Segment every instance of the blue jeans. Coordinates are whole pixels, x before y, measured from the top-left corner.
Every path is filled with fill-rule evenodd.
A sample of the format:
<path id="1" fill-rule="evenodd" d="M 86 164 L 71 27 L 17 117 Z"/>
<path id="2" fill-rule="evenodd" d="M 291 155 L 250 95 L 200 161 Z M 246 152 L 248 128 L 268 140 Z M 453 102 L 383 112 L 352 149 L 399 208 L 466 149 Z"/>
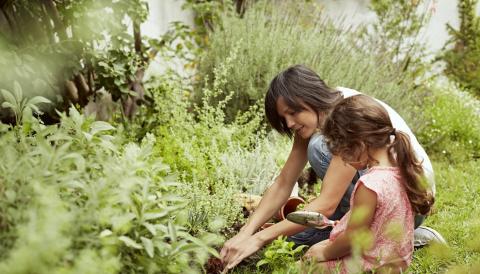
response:
<path id="1" fill-rule="evenodd" d="M 328 148 L 323 135 L 316 133 L 311 138 L 309 142 L 307 154 L 310 165 L 313 169 L 318 177 L 323 181 L 325 175 L 329 166 L 332 156 L 331 152 Z M 324 229 L 308 228 L 301 232 L 287 238 L 287 240 L 292 241 L 297 245 L 305 245 L 310 246 L 324 240 L 328 239 L 332 228 L 328 227 Z M 347 190 L 342 197 L 339 204 L 330 219 L 335 220 L 341 219 L 348 211 L 350 207 L 350 199 L 356 183 L 361 176 L 367 171 L 365 170 L 357 171 Z M 418 215 L 415 218 L 415 228 L 421 224 L 425 218 L 424 216 Z"/>

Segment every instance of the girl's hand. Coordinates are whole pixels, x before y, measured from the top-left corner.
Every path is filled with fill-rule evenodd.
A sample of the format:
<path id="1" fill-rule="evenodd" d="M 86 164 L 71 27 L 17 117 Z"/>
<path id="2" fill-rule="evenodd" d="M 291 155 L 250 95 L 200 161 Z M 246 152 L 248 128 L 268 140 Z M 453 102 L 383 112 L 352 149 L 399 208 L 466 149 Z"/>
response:
<path id="1" fill-rule="evenodd" d="M 255 235 L 251 235 L 241 232 L 226 242 L 223 247 L 220 253 L 221 259 L 225 266 L 225 269 L 231 269 L 241 262 L 241 261 L 257 251 L 264 245 Z"/>
<path id="2" fill-rule="evenodd" d="M 330 244 L 328 239 L 318 243 L 310 247 L 306 253 L 305 252 L 304 258 L 309 259 L 313 259 L 319 262 L 327 261 L 324 254 L 325 250 L 326 247 Z"/>

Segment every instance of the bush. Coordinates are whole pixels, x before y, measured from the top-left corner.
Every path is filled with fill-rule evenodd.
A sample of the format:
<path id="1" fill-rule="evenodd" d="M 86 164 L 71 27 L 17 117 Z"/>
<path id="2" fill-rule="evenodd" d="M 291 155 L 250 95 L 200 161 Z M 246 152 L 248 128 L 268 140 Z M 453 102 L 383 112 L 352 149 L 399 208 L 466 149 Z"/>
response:
<path id="1" fill-rule="evenodd" d="M 226 80 L 222 87 L 225 91 L 233 91 L 233 98 L 227 105 L 227 120 L 233 120 L 238 111 L 247 109 L 254 104 L 261 104 L 269 83 L 276 74 L 291 65 L 302 63 L 312 68 L 332 86 L 339 85 L 356 89 L 384 100 L 393 106 L 411 123 L 416 122 L 410 98 L 414 96 L 416 102 L 421 95 L 412 91 L 413 80 L 406 77 L 393 66 L 389 55 L 380 58 L 361 49 L 358 45 L 360 34 L 353 30 L 338 30 L 332 22 L 324 18 L 319 7 L 313 3 L 300 3 L 293 1 L 261 1 L 248 9 L 243 18 L 223 16 L 222 26 L 210 35 L 210 45 L 199 63 L 199 72 L 200 86 L 210 86 L 204 79 L 214 79 L 213 69 L 223 62 L 235 47 L 239 56 L 233 63 L 234 69 L 226 75 Z M 199 102 L 204 94 L 201 90 L 195 90 L 196 101 Z M 225 98 L 225 94 L 217 99 Z"/>
<path id="2" fill-rule="evenodd" d="M 457 6 L 459 15 L 460 25 L 458 29 L 454 29 L 451 25 L 447 24 L 451 37 L 446 46 L 450 47 L 444 51 L 440 57 L 446 64 L 444 72 L 449 78 L 455 81 L 463 88 L 480 98 L 480 81 L 479 77 L 480 73 L 480 18 L 476 13 L 476 8 L 478 5 L 478 0 L 459 0 Z"/>
<path id="3" fill-rule="evenodd" d="M 14 127 L 0 124 L 0 153 L 2 157 L 0 164 L 0 237 L 2 241 L 0 248 L 0 273 L 182 273 L 190 271 L 199 271 L 210 254 L 219 255 L 211 246 L 218 243 L 219 237 L 206 233 L 199 233 L 197 238 L 188 234 L 186 228 L 188 213 L 185 208 L 188 201 L 174 193 L 178 186 L 167 165 L 152 157 L 152 148 L 156 140 L 152 135 L 146 136 L 140 145 L 133 143 L 126 143 L 120 132 L 107 123 L 94 121 L 81 115 L 72 107 L 68 116 L 61 113 L 61 123 L 57 126 L 44 126 L 32 117 L 27 126 L 21 125 Z"/>
<path id="4" fill-rule="evenodd" d="M 285 139 L 273 135 L 267 139 L 262 123 L 263 113 L 259 111 L 259 106 L 255 105 L 231 122 L 225 121 L 225 109 L 230 99 L 228 96 L 222 100 L 216 100 L 227 92 L 223 88 L 228 75 L 234 71 L 233 66 L 237 58 L 236 51 L 232 51 L 225 61 L 215 69 L 215 77 L 211 89 L 204 89 L 203 104 L 199 106 L 191 103 L 187 98 L 192 86 L 188 79 L 183 79 L 172 73 L 166 74 L 155 81 L 159 84 L 157 88 L 153 89 L 154 107 L 137 121 L 138 125 L 133 127 L 133 132 L 138 127 L 144 132 L 152 132 L 163 141 L 156 143 L 153 154 L 171 167 L 172 171 L 178 173 L 181 181 L 186 183 L 177 190 L 191 202 L 189 210 L 189 228 L 193 233 L 211 228 L 210 224 L 215 223 L 215 229 L 227 229 L 242 221 L 241 206 L 235 199 L 235 194 L 242 192 L 261 194 L 277 173 L 280 161 L 278 157 L 283 156 L 279 151 L 288 152 L 288 144 Z"/>
<path id="5" fill-rule="evenodd" d="M 465 160 L 472 159 L 476 159 L 480 157 L 480 122 L 479 118 L 480 114 L 480 104 L 469 94 L 460 90 L 451 83 L 444 84 L 436 83 L 430 83 L 427 87 L 431 92 L 431 96 L 427 100 L 423 108 L 424 125 L 418 133 L 419 140 L 433 157 L 441 158 L 445 158 L 451 161 L 460 163 Z"/>

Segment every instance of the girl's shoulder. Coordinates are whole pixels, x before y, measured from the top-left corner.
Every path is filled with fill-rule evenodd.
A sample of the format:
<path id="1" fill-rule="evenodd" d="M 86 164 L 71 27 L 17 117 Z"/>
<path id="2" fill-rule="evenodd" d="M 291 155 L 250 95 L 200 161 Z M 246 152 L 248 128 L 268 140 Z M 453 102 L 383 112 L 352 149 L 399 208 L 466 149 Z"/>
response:
<path id="1" fill-rule="evenodd" d="M 391 183 L 400 182 L 401 178 L 401 170 L 397 167 L 380 167 L 376 166 L 369 169 L 364 175 L 360 177 L 359 181 L 360 181 L 367 187 L 373 190 L 380 190 L 386 187 L 391 187 Z"/>

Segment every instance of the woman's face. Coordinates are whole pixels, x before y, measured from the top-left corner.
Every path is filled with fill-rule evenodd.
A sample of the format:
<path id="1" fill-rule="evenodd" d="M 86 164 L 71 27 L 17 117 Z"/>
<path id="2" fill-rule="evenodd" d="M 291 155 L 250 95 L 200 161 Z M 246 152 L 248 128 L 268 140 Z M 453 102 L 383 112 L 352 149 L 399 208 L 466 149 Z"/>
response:
<path id="1" fill-rule="evenodd" d="M 279 97 L 276 104 L 277 111 L 280 117 L 284 118 L 289 129 L 290 129 L 296 134 L 294 135 L 300 136 L 305 139 L 309 138 L 316 132 L 319 125 L 319 114 L 307 105 L 302 102 L 301 101 L 301 105 L 306 109 L 300 111 L 296 111 L 288 106 L 285 101 L 284 97 Z"/>

